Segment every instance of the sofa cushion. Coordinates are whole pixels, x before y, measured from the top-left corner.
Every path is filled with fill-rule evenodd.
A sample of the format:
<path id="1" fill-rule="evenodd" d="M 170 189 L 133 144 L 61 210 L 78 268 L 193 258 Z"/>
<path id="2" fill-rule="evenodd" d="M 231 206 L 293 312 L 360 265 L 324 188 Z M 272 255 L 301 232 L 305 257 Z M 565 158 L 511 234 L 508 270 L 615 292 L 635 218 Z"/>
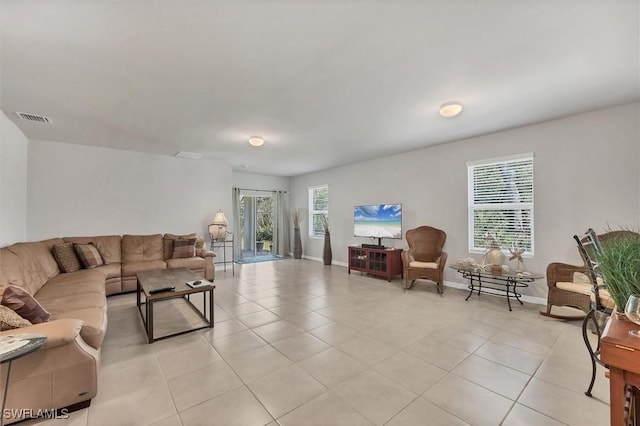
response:
<path id="1" fill-rule="evenodd" d="M 0 295 L 7 285 L 15 285 L 23 288 L 25 284 L 24 271 L 24 267 L 18 257 L 12 252 L 5 248 L 1 248 L 0 251 Z"/>
<path id="2" fill-rule="evenodd" d="M 135 262 L 125 263 L 122 266 L 122 277 L 128 277 L 135 276 L 139 272 L 162 269 L 166 269 L 167 265 L 164 261 L 160 260 L 152 260 L 150 261 Z"/>
<path id="3" fill-rule="evenodd" d="M 80 270 L 82 266 L 76 254 L 72 243 L 64 243 L 60 244 L 53 245 L 53 253 L 56 260 L 61 271 L 67 273 L 74 272 Z"/>
<path id="4" fill-rule="evenodd" d="M 96 246 L 92 243 L 85 244 L 73 243 L 74 251 L 75 251 L 80 262 L 84 268 L 89 269 L 104 265 L 104 261 L 99 251 Z"/>
<path id="5" fill-rule="evenodd" d="M 119 263 L 111 263 L 113 264 L 108 264 L 95 268 L 97 270 L 103 273 L 107 279 L 114 278 L 119 278 L 121 275 L 121 264 Z"/>
<path id="6" fill-rule="evenodd" d="M 198 257 L 189 257 L 191 258 L 167 259 L 166 262 L 168 268 L 187 268 L 191 270 L 204 270 L 206 266 L 206 262 L 204 258 Z"/>
<path id="7" fill-rule="evenodd" d="M 10 308 L 6 306 L 0 305 L 0 331 L 3 331 L 17 328 L 26 327 L 32 325 L 31 322 L 23 318 L 18 314 Z"/>
<path id="8" fill-rule="evenodd" d="M 36 299 L 40 301 L 54 299 L 79 294 L 94 293 L 101 294 L 105 292 L 105 283 L 104 274 L 99 271 L 109 265 L 101 267 L 92 269 L 84 269 L 73 273 L 61 274 L 51 279 L 47 283 L 36 295 Z"/>
<path id="9" fill-rule="evenodd" d="M 416 268 L 439 269 L 438 268 L 438 264 L 435 262 L 428 262 L 413 261 L 409 262 L 409 267 Z"/>
<path id="10" fill-rule="evenodd" d="M 160 262 L 163 258 L 163 243 L 161 234 L 155 234 L 151 235 L 123 235 L 121 242 L 122 252 L 122 259 L 123 263 L 137 262 L 159 260 Z"/>
<path id="11" fill-rule="evenodd" d="M 61 314 L 68 312 L 91 308 L 106 308 L 106 297 L 104 293 L 87 292 L 87 293 L 67 295 L 58 295 L 51 293 L 40 295 L 38 295 L 38 300 L 51 314 L 51 318 L 54 319 L 60 318 Z"/>
<path id="12" fill-rule="evenodd" d="M 36 299 L 20 287 L 14 286 L 8 286 L 4 291 L 1 304 L 8 307 L 16 312 L 17 314 L 31 322 L 32 324 L 36 324 L 48 321 L 51 315 Z"/>
<path id="13" fill-rule="evenodd" d="M 559 289 L 569 291 L 575 293 L 586 295 L 590 295 L 592 292 L 592 286 L 590 283 L 576 282 L 564 282 L 558 281 L 555 286 Z"/>
<path id="14" fill-rule="evenodd" d="M 38 242 L 18 243 L 5 247 L 18 257 L 23 268 L 23 280 L 22 285 L 16 284 L 26 290 L 29 294 L 33 295 L 51 278 L 59 274 L 60 270 L 54 257 L 51 251 L 52 243 L 62 243 L 62 239 L 48 240 Z"/>
<path id="15" fill-rule="evenodd" d="M 196 238 L 190 238 L 186 239 L 181 238 L 173 240 L 173 248 L 172 259 L 176 259 L 194 257 L 195 255 L 195 248 Z"/>
<path id="16" fill-rule="evenodd" d="M 67 242 L 83 244 L 93 243 L 97 247 L 101 254 L 103 259 L 106 264 L 117 263 L 121 263 L 122 259 L 121 254 L 121 238 L 118 234 L 113 236 L 76 237 L 64 237 L 63 241 Z"/>

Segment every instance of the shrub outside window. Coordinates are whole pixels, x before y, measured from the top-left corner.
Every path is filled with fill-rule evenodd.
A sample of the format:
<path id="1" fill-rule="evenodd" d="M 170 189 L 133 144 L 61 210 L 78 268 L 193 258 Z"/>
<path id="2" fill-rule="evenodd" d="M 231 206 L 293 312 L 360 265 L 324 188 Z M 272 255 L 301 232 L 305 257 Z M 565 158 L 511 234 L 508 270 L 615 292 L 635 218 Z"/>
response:
<path id="1" fill-rule="evenodd" d="M 328 185 L 321 185 L 317 186 L 309 187 L 309 214 L 310 218 L 309 223 L 309 237 L 324 237 L 324 229 L 322 217 L 324 216 L 328 218 L 328 203 L 329 189 Z"/>

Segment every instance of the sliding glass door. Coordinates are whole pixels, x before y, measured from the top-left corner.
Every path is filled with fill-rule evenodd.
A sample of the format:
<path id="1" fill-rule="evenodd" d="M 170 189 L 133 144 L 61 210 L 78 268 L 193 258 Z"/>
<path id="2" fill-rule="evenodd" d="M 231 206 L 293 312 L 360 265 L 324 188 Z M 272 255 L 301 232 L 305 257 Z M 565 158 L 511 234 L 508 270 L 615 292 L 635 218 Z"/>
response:
<path id="1" fill-rule="evenodd" d="M 271 254 L 273 235 L 273 198 L 269 196 L 246 195 L 242 194 L 240 198 L 240 237 L 241 257 L 243 258 L 263 256 Z"/>

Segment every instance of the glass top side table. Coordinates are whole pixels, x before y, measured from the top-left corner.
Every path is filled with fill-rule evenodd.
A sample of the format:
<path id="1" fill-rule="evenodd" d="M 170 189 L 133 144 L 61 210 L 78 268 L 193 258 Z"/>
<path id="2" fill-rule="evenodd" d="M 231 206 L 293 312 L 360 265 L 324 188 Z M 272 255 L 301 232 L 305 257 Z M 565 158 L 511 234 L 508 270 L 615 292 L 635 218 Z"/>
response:
<path id="1" fill-rule="evenodd" d="M 508 305 L 510 311 L 512 311 L 510 300 L 512 296 L 522 305 L 521 295 L 517 289 L 528 287 L 530 283 L 538 279 L 545 278 L 542 274 L 533 272 L 521 271 L 505 271 L 495 272 L 475 265 L 461 264 L 448 265 L 451 268 L 458 271 L 463 277 L 469 280 L 469 294 L 465 300 L 468 300 L 475 291 L 479 295 L 483 293 L 506 297 Z"/>

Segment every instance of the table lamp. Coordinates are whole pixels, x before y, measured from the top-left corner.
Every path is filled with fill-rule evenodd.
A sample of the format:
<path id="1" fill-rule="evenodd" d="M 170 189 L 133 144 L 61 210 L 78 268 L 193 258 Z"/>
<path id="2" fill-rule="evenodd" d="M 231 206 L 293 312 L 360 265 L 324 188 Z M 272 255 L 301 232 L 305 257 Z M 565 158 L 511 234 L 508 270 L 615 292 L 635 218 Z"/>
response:
<path id="1" fill-rule="evenodd" d="M 211 239 L 217 241 L 226 239 L 226 233 L 228 222 L 223 212 L 220 208 L 216 213 L 211 223 L 208 228 L 210 233 Z"/>

